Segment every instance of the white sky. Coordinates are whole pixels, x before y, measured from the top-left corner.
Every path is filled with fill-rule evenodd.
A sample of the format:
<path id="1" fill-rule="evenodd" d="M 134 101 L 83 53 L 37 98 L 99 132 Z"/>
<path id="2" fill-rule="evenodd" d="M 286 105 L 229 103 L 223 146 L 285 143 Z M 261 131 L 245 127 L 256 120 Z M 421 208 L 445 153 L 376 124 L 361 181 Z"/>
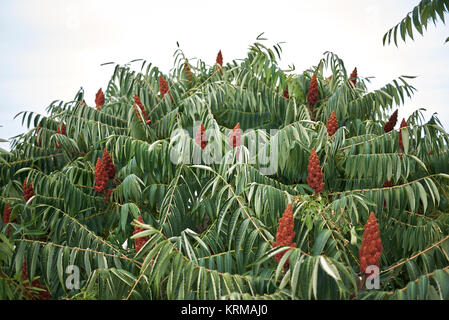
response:
<path id="1" fill-rule="evenodd" d="M 419 77 L 411 82 L 419 91 L 398 113 L 401 119 L 422 106 L 428 110 L 425 117 L 436 111 L 445 128 L 449 131 L 449 58 L 449 44 L 443 44 L 449 33 L 449 28 L 441 23 L 430 27 L 423 37 L 418 35 L 414 42 L 400 43 L 399 47 L 382 45 L 382 35 L 402 19 L 418 2 L 410 0 L 388 0 L 242 1 L 126 1 L 42 0 L 38 1 L 20 0 L 0 0 L 0 126 L 0 138 L 9 138 L 25 130 L 19 119 L 13 120 L 14 115 L 21 111 L 30 110 L 42 113 L 53 100 L 71 100 L 80 87 L 84 87 L 87 102 L 93 105 L 95 94 L 100 87 L 105 88 L 113 70 L 112 66 L 99 66 L 105 62 L 126 63 L 139 57 L 153 63 L 167 73 L 173 65 L 173 55 L 178 41 L 188 58 L 201 58 L 210 64 L 214 63 L 218 50 L 222 50 L 225 63 L 245 56 L 248 46 L 254 42 L 258 34 L 264 32 L 270 43 L 286 42 L 283 46 L 282 67 L 293 63 L 299 72 L 317 63 L 325 51 L 331 51 L 342 57 L 349 72 L 357 65 L 359 77 L 375 76 L 371 88 L 375 89 L 401 75 L 414 75 Z"/>

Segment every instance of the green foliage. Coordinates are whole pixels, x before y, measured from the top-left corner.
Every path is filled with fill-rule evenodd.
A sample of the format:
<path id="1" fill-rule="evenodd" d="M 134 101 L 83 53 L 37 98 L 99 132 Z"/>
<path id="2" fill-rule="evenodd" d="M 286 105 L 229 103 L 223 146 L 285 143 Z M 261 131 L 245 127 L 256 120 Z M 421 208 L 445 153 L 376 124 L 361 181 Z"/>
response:
<path id="1" fill-rule="evenodd" d="M 449 282 L 448 182 L 449 174 L 448 136 L 435 115 L 425 122 L 419 109 L 406 120 L 410 127 L 402 129 L 404 151 L 400 150 L 397 129 L 385 134 L 383 126 L 393 111 L 413 95 L 415 88 L 408 83 L 412 78 L 403 76 L 374 91 L 367 89 L 368 78 L 359 77 L 355 87 L 349 84 L 345 64 L 336 54 L 327 51 L 317 65 L 299 74 L 278 67 L 281 46 L 268 47 L 261 38 L 249 48 L 247 57 L 223 64 L 222 72 L 200 60 L 189 59 L 192 77 L 190 82 L 184 70 L 185 55 L 180 48 L 175 53 L 175 65 L 168 75 L 150 63 L 139 61 L 140 71 L 117 65 L 105 92 L 105 105 L 99 110 L 82 101 L 94 100 L 80 90 L 71 102 L 54 101 L 47 109 L 47 116 L 25 111 L 18 115 L 30 131 L 15 138 L 10 153 L 0 153 L 0 210 L 8 203 L 12 210 L 9 224 L 1 224 L 0 245 L 0 298 L 11 299 L 20 298 L 20 271 L 25 260 L 31 280 L 37 276 L 55 299 L 447 299 Z M 374 211 L 379 222 L 383 248 L 379 291 L 360 288 L 358 252 L 361 245 L 363 229 L 370 212 Z M 195 141 L 195 124 L 202 121 L 207 130 L 208 140 L 227 147 L 230 131 L 239 122 L 243 131 L 239 160 L 229 145 L 225 157 L 214 163 L 173 161 L 173 155 L 185 155 L 188 149 L 192 160 L 202 151 Z M 288 203 L 293 203 L 296 248 L 288 250 L 278 265 L 273 257 L 285 248 L 273 248 L 279 220 Z M 117 176 L 109 182 L 110 196 L 95 192 L 95 164 L 104 149 L 108 150 L 117 168 Z M 320 158 L 325 182 L 324 194 L 316 195 L 306 182 L 308 159 L 313 148 Z M 80 268 L 80 289 L 70 290 L 66 287 L 66 269 L 70 264 Z M 313 74 L 318 75 L 319 101 L 312 110 L 307 105 L 307 92 Z M 148 125 L 139 120 L 133 108 L 135 93 L 139 95 L 152 123 Z M 327 135 L 326 122 L 333 110 L 336 114 L 340 129 L 331 137 Z M 245 145 L 254 135 L 269 144 L 259 146 L 258 153 L 251 154 Z M 271 151 L 278 164 L 274 173 L 264 173 L 267 166 L 262 155 Z M 25 178 L 34 185 L 34 197 L 25 203 L 21 187 Z M 166 79 L 174 101 L 159 94 L 159 75 Z M 136 253 L 134 239 L 147 236 L 146 244 Z M 66 126 L 66 135 L 56 132 L 63 122 Z M 393 181 L 393 187 L 383 187 L 386 179 Z M 289 98 L 284 98 L 283 91 L 288 83 Z M 133 236 L 135 226 L 144 229 Z M 145 224 L 136 221 L 141 215 Z"/>
<path id="2" fill-rule="evenodd" d="M 419 34 L 423 35 L 423 33 L 427 28 L 429 22 L 433 22 L 434 26 L 439 19 L 445 24 L 445 16 L 449 11 L 449 0 L 422 0 L 414 7 L 412 11 L 407 14 L 399 23 L 388 31 L 383 37 L 383 44 L 394 42 L 397 47 L 398 35 L 399 34 L 404 43 L 408 37 L 414 40 L 413 27 Z M 444 43 L 448 42 L 449 38 L 448 37 Z"/>

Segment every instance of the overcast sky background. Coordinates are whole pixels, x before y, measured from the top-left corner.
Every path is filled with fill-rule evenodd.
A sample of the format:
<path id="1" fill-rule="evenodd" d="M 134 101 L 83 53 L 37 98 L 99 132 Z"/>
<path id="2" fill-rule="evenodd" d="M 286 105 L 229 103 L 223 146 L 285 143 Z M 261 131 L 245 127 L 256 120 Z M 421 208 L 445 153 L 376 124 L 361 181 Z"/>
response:
<path id="1" fill-rule="evenodd" d="M 375 76 L 369 89 L 377 89 L 401 75 L 419 76 L 410 82 L 419 91 L 399 111 L 399 118 L 406 117 L 418 108 L 427 108 L 426 119 L 436 111 L 445 129 L 449 131 L 449 45 L 443 42 L 449 35 L 449 28 L 443 24 L 431 25 L 423 37 L 417 35 L 414 41 L 401 42 L 399 47 L 382 45 L 382 35 L 397 23 L 417 4 L 419 0 L 388 0 L 244 1 L 162 1 L 38 0 L 0 0 L 0 127 L 0 138 L 9 138 L 26 130 L 14 116 L 21 111 L 30 110 L 44 114 L 47 106 L 54 100 L 71 101 L 81 86 L 85 91 L 86 103 L 93 105 L 96 91 L 101 87 L 105 89 L 112 74 L 113 66 L 99 66 L 106 62 L 125 63 L 142 57 L 167 73 L 173 65 L 173 57 L 177 40 L 188 58 L 200 58 L 214 65 L 217 52 L 221 49 L 225 63 L 245 56 L 248 46 L 254 42 L 258 34 L 264 32 L 270 43 L 284 42 L 281 66 L 295 65 L 298 72 L 316 64 L 326 51 L 332 51 L 342 57 L 349 72 L 356 66 L 360 77 Z M 9 148 L 4 142 L 0 147 Z"/>

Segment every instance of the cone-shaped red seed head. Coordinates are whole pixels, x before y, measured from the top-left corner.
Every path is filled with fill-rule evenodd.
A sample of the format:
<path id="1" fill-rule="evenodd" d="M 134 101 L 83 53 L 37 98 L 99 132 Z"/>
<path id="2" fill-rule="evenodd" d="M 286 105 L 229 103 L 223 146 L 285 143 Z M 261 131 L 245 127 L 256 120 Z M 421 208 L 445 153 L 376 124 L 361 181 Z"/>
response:
<path id="1" fill-rule="evenodd" d="M 401 122 L 400 128 L 404 128 L 408 127 L 408 125 L 404 118 L 403 118 Z"/>
<path id="2" fill-rule="evenodd" d="M 232 131 L 229 138 L 229 143 L 233 148 L 237 147 L 241 145 L 241 134 L 240 125 L 238 122 L 237 124 Z"/>
<path id="3" fill-rule="evenodd" d="M 316 75 L 314 74 L 311 80 L 309 85 L 307 97 L 308 105 L 312 107 L 313 106 L 315 105 L 318 99 L 318 85 Z"/>
<path id="4" fill-rule="evenodd" d="M 159 81 L 160 91 L 162 99 L 164 98 L 167 93 L 168 93 L 170 97 L 172 102 L 173 102 L 173 98 L 169 90 L 169 87 L 167 82 L 160 74 Z"/>
<path id="5" fill-rule="evenodd" d="M 115 177 L 116 173 L 116 166 L 115 166 L 109 153 L 106 149 L 104 149 L 102 162 L 103 162 L 104 169 L 108 178 L 108 179 L 112 179 Z"/>
<path id="6" fill-rule="evenodd" d="M 287 84 L 283 93 L 284 98 L 287 99 L 289 98 L 289 91 L 288 86 Z"/>
<path id="7" fill-rule="evenodd" d="M 359 251 L 360 265 L 360 272 L 364 274 L 368 266 L 373 265 L 380 267 L 380 257 L 382 253 L 382 247 L 380 235 L 380 232 L 378 228 L 378 224 L 374 212 L 371 212 L 368 220 L 364 228 L 363 238 L 362 241 L 362 245 Z"/>
<path id="8" fill-rule="evenodd" d="M 281 218 L 280 219 L 279 224 L 276 235 L 276 240 L 273 244 L 273 247 L 285 246 L 296 247 L 296 245 L 293 241 L 295 235 L 294 228 L 294 220 L 293 216 L 292 205 L 289 203 Z M 275 255 L 275 260 L 278 264 L 287 250 L 289 249 L 287 249 Z M 286 266 L 290 263 L 287 261 Z"/>
<path id="9" fill-rule="evenodd" d="M 352 86 L 355 87 L 357 82 L 357 69 L 356 66 L 350 76 L 350 83 L 352 83 Z"/>
<path id="10" fill-rule="evenodd" d="M 384 131 L 387 133 L 393 130 L 393 129 L 397 122 L 398 113 L 398 109 L 396 109 L 394 113 L 390 116 L 389 120 L 385 123 L 384 127 Z"/>
<path id="11" fill-rule="evenodd" d="M 319 194 L 323 192 L 324 184 L 322 172 L 319 159 L 317 154 L 313 148 L 312 150 L 309 159 L 308 170 L 308 174 L 307 181 L 309 186 L 315 190 L 315 194 Z"/>
<path id="12" fill-rule="evenodd" d="M 8 203 L 6 203 L 4 207 L 3 216 L 3 224 L 6 224 L 10 222 L 10 215 L 12 211 L 12 209 L 10 208 Z"/>
<path id="13" fill-rule="evenodd" d="M 195 142 L 200 146 L 202 150 L 206 147 L 207 143 L 207 139 L 205 127 L 204 126 L 202 122 L 196 133 Z"/>
<path id="14" fill-rule="evenodd" d="M 401 129 L 404 128 L 408 127 L 408 125 L 404 118 L 403 118 L 400 126 L 399 133 L 399 145 L 401 150 L 404 151 L 404 149 L 402 135 Z"/>
<path id="15" fill-rule="evenodd" d="M 145 244 L 148 240 L 148 236 L 146 237 L 141 237 L 134 239 L 136 252 L 140 251 L 140 250 Z M 145 230 L 144 228 L 141 228 L 135 225 L 133 234 L 136 234 Z M 138 220 L 139 222 L 143 224 L 144 222 L 142 217 L 140 216 L 139 215 Z"/>
<path id="16" fill-rule="evenodd" d="M 338 128 L 338 123 L 336 115 L 334 111 L 332 111 L 331 115 L 328 120 L 327 123 L 327 131 L 329 135 L 330 136 L 334 135 Z"/>
<path id="17" fill-rule="evenodd" d="M 101 108 L 104 104 L 105 102 L 105 98 L 102 89 L 100 88 L 96 95 L 95 101 L 97 110 L 101 110 Z"/>
<path id="18" fill-rule="evenodd" d="M 34 196 L 34 188 L 32 183 L 28 184 L 27 179 L 26 177 L 23 184 L 23 189 L 24 199 L 27 203 L 28 201 L 28 200 Z"/>
<path id="19" fill-rule="evenodd" d="M 140 109 L 140 110 L 143 115 L 146 121 L 148 117 L 148 116 L 143 104 L 142 103 L 138 95 L 136 94 L 134 95 L 134 99 L 135 105 L 137 105 Z M 139 112 L 138 113 L 136 106 L 135 108 L 135 113 L 136 117 L 140 120 L 141 118 Z"/>
<path id="20" fill-rule="evenodd" d="M 161 96 L 164 97 L 165 95 L 169 90 L 167 82 L 165 80 L 161 75 L 159 78 L 159 83 Z"/>
<path id="21" fill-rule="evenodd" d="M 105 170 L 105 168 L 103 162 L 99 157 L 97 160 L 96 164 L 95 173 L 95 184 L 94 189 L 99 193 L 101 193 L 105 190 L 107 186 L 108 176 Z"/>
<path id="22" fill-rule="evenodd" d="M 221 66 L 223 65 L 223 58 L 221 50 L 220 50 L 217 55 L 216 59 L 216 63 Z"/>

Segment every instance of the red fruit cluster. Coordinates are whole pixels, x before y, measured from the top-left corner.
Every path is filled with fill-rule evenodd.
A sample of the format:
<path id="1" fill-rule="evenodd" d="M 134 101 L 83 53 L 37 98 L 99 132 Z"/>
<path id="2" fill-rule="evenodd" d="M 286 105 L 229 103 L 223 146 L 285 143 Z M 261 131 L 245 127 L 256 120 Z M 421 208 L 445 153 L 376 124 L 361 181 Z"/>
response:
<path id="1" fill-rule="evenodd" d="M 25 178 L 23 185 L 23 192 L 25 201 L 28 202 L 28 200 L 34 196 L 34 191 L 33 184 L 28 184 L 27 182 L 27 178 Z"/>
<path id="2" fill-rule="evenodd" d="M 408 125 L 404 118 L 403 119 L 400 126 L 399 133 L 399 145 L 401 150 L 404 151 L 403 141 L 402 138 L 402 134 L 401 129 L 404 128 L 408 127 Z"/>
<path id="3" fill-rule="evenodd" d="M 169 90 L 169 87 L 167 81 L 161 76 L 160 75 L 159 80 L 160 92 L 163 99 L 167 93 L 168 93 L 171 99 L 171 103 L 172 102 L 174 101 L 172 96 Z"/>
<path id="4" fill-rule="evenodd" d="M 221 66 L 223 65 L 223 58 L 221 50 L 220 50 L 217 55 L 216 59 L 216 63 Z"/>
<path id="5" fill-rule="evenodd" d="M 355 89 L 357 81 L 357 69 L 356 66 L 350 76 L 350 79 L 349 80 L 352 85 Z"/>
<path id="6" fill-rule="evenodd" d="M 295 235 L 294 228 L 294 221 L 292 208 L 292 204 L 288 204 L 288 205 L 281 218 L 280 219 L 279 224 L 276 235 L 276 240 L 273 244 L 273 247 L 285 246 L 296 247 L 296 245 L 293 241 Z M 275 260 L 278 264 L 287 250 L 289 249 L 287 249 L 275 255 Z M 287 259 L 286 266 L 289 266 L 289 261 Z"/>
<path id="7" fill-rule="evenodd" d="M 309 85 L 307 97 L 308 105 L 312 107 L 315 105 L 318 99 L 318 85 L 316 75 L 314 74 L 311 80 Z"/>
<path id="8" fill-rule="evenodd" d="M 114 178 L 116 174 L 116 166 L 115 166 L 109 153 L 106 149 L 104 149 L 103 156 L 103 163 L 104 169 L 107 175 L 108 179 L 114 179 Z"/>
<path id="9" fill-rule="evenodd" d="M 137 107 L 139 107 L 140 110 L 144 117 L 146 124 L 148 121 L 148 115 L 143 104 L 142 103 L 138 95 L 136 93 L 134 96 L 134 103 L 135 103 L 133 107 L 135 111 L 134 110 L 135 115 L 139 121 L 142 121 L 142 119 L 138 111 Z"/>
<path id="10" fill-rule="evenodd" d="M 284 98 L 287 99 L 289 98 L 289 91 L 288 86 L 287 84 L 283 93 Z"/>
<path id="11" fill-rule="evenodd" d="M 202 122 L 196 133 L 195 142 L 200 146 L 203 151 L 206 146 L 207 144 L 207 137 L 205 128 Z"/>
<path id="12" fill-rule="evenodd" d="M 312 150 L 309 159 L 308 170 L 308 174 L 307 181 L 309 186 L 315 190 L 315 194 L 319 194 L 323 192 L 324 184 L 323 177 L 319 159 L 317 154 L 313 148 Z"/>
<path id="13" fill-rule="evenodd" d="M 148 240 L 148 237 L 140 237 L 134 239 L 136 252 L 140 251 L 140 250 L 145 244 Z M 133 234 L 136 234 L 145 230 L 144 228 L 141 228 L 135 225 Z M 140 216 L 139 215 L 138 220 L 142 224 L 146 222 L 144 222 L 142 217 Z"/>
<path id="14" fill-rule="evenodd" d="M 105 148 L 103 154 L 103 159 L 98 157 L 95 170 L 95 184 L 94 188 L 98 193 L 102 193 L 106 190 L 107 186 L 109 180 L 114 178 L 116 174 L 116 167 L 114 164 L 110 155 Z M 108 195 L 112 194 L 113 191 L 107 190 Z"/>
<path id="15" fill-rule="evenodd" d="M 106 172 L 104 164 L 100 157 L 99 156 L 96 163 L 95 174 L 95 184 L 94 188 L 98 193 L 102 193 L 106 189 L 108 180 L 108 175 Z"/>
<path id="16" fill-rule="evenodd" d="M 234 148 L 235 148 L 241 145 L 241 132 L 240 125 L 238 122 L 237 124 L 232 131 L 229 138 L 229 144 Z"/>
<path id="17" fill-rule="evenodd" d="M 334 111 L 332 111 L 331 115 L 328 120 L 327 123 L 327 131 L 329 135 L 330 136 L 334 135 L 338 128 L 338 121 L 336 115 Z"/>
<path id="18" fill-rule="evenodd" d="M 360 272 L 364 274 L 368 266 L 373 265 L 378 267 L 381 265 L 379 263 L 383 248 L 381 243 L 380 232 L 378 228 L 378 224 L 374 212 L 371 212 L 368 220 L 364 228 L 363 238 L 362 241 L 362 245 L 359 251 L 360 265 Z"/>
<path id="19" fill-rule="evenodd" d="M 103 106 L 105 102 L 105 98 L 101 88 L 100 88 L 96 95 L 95 101 L 97 110 L 101 110 L 102 105 Z"/>
<path id="20" fill-rule="evenodd" d="M 12 211 L 12 209 L 10 208 L 8 203 L 6 203 L 4 207 L 3 216 L 3 224 L 5 224 L 5 225 L 10 222 L 10 215 Z"/>
<path id="21" fill-rule="evenodd" d="M 26 287 L 24 295 L 30 299 L 35 300 L 49 300 L 51 299 L 51 295 L 47 287 L 42 285 L 41 284 L 39 279 L 35 279 L 30 285 L 29 281 L 28 283 L 24 285 Z M 22 267 L 22 280 L 24 281 L 28 280 L 27 268 L 27 264 L 25 260 Z M 29 288 L 29 287 L 33 287 L 38 288 L 43 290 L 36 293 L 37 292 L 32 292 Z"/>
<path id="22" fill-rule="evenodd" d="M 186 73 L 188 80 L 188 82 L 192 82 L 192 75 L 190 67 L 188 61 L 186 60 L 184 64 L 184 69 Z"/>
<path id="23" fill-rule="evenodd" d="M 398 112 L 398 108 L 390 117 L 388 121 L 385 124 L 383 128 L 386 133 L 392 131 L 397 122 Z"/>
<path id="24" fill-rule="evenodd" d="M 222 74 L 222 71 L 223 59 L 221 50 L 220 50 L 217 55 L 216 62 L 218 65 L 218 69 L 221 74 Z"/>

